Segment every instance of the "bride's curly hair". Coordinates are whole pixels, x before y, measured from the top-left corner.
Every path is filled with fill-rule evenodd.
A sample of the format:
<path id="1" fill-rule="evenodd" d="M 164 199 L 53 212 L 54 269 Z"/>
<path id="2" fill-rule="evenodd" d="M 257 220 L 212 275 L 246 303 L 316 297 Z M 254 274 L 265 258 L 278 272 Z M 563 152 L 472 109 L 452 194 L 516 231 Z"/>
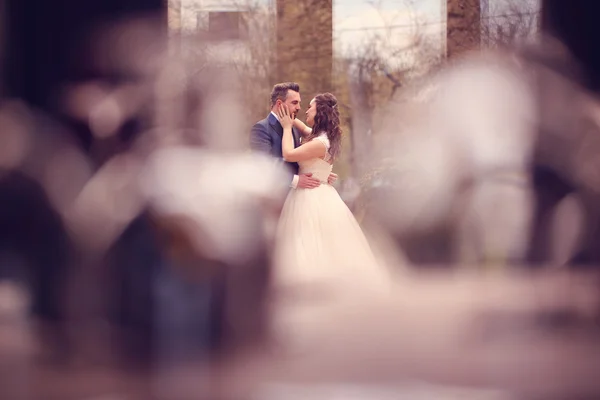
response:
<path id="1" fill-rule="evenodd" d="M 336 159 L 339 155 L 341 151 L 342 131 L 340 124 L 340 118 L 337 99 L 332 93 L 323 93 L 318 95 L 314 98 L 316 105 L 316 114 L 314 118 L 314 125 L 312 128 L 312 134 L 305 141 L 309 141 L 324 132 L 326 133 L 330 143 L 329 153 L 332 159 Z"/>

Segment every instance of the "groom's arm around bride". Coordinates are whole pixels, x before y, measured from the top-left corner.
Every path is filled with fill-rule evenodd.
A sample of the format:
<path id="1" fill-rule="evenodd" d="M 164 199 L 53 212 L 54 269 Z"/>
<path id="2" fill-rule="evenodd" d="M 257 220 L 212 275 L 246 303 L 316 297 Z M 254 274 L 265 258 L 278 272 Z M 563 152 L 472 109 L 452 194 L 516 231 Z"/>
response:
<path id="1" fill-rule="evenodd" d="M 250 145 L 252 151 L 258 151 L 275 157 L 277 161 L 282 162 L 280 163 L 285 164 L 289 172 L 290 170 L 290 186 L 293 188 L 314 188 L 319 186 L 320 184 L 319 180 L 312 178 L 311 174 L 298 174 L 297 171 L 296 163 L 289 163 L 284 160 L 283 157 L 279 157 L 273 153 L 273 146 L 271 141 L 269 140 L 268 133 L 264 130 L 259 122 L 253 126 L 251 133 Z"/>

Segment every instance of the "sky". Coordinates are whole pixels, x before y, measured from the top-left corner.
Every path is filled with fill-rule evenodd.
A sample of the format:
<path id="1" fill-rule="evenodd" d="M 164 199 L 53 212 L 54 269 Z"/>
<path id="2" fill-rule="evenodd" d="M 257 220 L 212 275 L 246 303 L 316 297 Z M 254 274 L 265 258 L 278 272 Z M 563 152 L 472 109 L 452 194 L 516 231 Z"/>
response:
<path id="1" fill-rule="evenodd" d="M 428 30 L 438 31 L 443 25 L 439 24 L 442 19 L 442 2 L 447 0 L 333 0 L 334 26 L 334 39 L 337 51 L 342 51 L 363 42 L 374 34 L 388 33 L 394 45 L 407 41 L 415 30 L 414 22 L 416 17 L 421 21 L 434 21 L 435 25 L 427 26 Z M 184 8 L 183 25 L 189 29 L 195 29 L 196 21 L 195 10 L 224 10 L 236 7 L 232 4 L 240 4 L 240 0 L 181 0 Z M 265 6 L 274 6 L 276 0 L 249 0 L 253 1 L 264 2 Z M 389 30 L 384 29 L 391 26 Z"/>
<path id="2" fill-rule="evenodd" d="M 435 46 L 441 46 L 442 40 L 442 34 L 445 30 L 444 0 L 334 0 L 334 43 L 337 54 L 346 54 L 355 52 L 367 43 L 373 44 L 372 36 L 380 36 L 377 42 L 381 47 L 381 51 L 408 48 L 414 41 L 417 34 L 426 35 L 429 41 Z M 400 58 L 396 57 L 398 62 L 411 62 L 410 52 L 406 52 Z"/>
<path id="3" fill-rule="evenodd" d="M 377 34 L 381 38 L 378 43 L 384 48 L 393 49 L 405 48 L 412 43 L 417 32 L 427 38 L 431 45 L 441 48 L 444 42 L 445 24 L 445 4 L 447 0 L 333 0 L 333 31 L 335 51 L 340 55 L 351 53 L 367 43 L 373 43 L 372 37 Z M 500 15 L 506 12 L 508 2 L 517 2 L 524 5 L 539 4 L 539 0 L 488 0 L 490 15 Z M 239 4 L 240 0 L 181 0 L 185 3 L 194 3 L 200 5 L 200 9 L 224 9 L 231 7 L 226 4 Z M 274 6 L 276 0 L 251 0 L 262 2 L 266 5 Z M 195 26 L 195 16 L 188 19 L 189 24 Z"/>
<path id="4" fill-rule="evenodd" d="M 391 48 L 408 44 L 417 32 L 426 35 L 433 45 L 441 46 L 444 39 L 446 24 L 445 5 L 447 0 L 334 0 L 334 37 L 337 51 L 344 52 L 362 42 L 369 41 L 369 37 L 376 34 L 384 35 Z M 488 17 L 493 16 L 504 15 L 514 11 L 514 4 L 519 4 L 528 9 L 539 8 L 539 0 L 487 0 L 488 6 Z"/>
<path id="5" fill-rule="evenodd" d="M 441 22 L 443 15 L 442 0 L 381 0 L 377 1 L 361 0 L 334 0 L 334 30 L 338 31 L 350 28 L 353 29 L 364 27 L 371 27 L 384 26 L 385 23 L 404 24 L 410 24 L 416 14 L 431 21 L 436 21 Z"/>

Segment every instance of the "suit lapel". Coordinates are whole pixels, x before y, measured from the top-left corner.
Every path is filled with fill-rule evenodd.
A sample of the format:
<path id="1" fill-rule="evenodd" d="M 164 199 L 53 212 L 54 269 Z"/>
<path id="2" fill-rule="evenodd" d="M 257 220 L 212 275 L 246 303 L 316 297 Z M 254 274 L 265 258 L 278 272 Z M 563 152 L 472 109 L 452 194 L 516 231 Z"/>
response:
<path id="1" fill-rule="evenodd" d="M 279 136 L 283 136 L 283 128 L 280 123 L 277 119 L 273 114 L 269 114 L 268 121 L 271 127 Z"/>

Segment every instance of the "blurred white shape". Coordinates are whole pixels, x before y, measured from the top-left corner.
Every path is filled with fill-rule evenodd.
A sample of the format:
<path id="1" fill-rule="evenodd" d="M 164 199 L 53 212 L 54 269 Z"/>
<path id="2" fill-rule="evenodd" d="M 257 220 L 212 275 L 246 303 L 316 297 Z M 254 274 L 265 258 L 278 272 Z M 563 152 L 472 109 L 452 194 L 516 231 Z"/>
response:
<path id="1" fill-rule="evenodd" d="M 143 85 L 125 84 L 116 88 L 106 96 L 90 110 L 89 119 L 89 124 L 92 131 L 97 137 L 107 137 L 115 134 L 127 120 L 134 117 L 140 111 L 147 100 L 149 91 Z"/>
<path id="2" fill-rule="evenodd" d="M 231 150 L 241 150 L 247 147 L 247 139 L 244 133 L 246 129 L 242 105 L 240 101 L 242 90 L 241 82 L 237 79 L 231 68 L 223 66 L 219 71 L 213 70 L 206 71 L 204 79 L 209 81 L 202 85 L 205 92 L 203 96 L 206 100 L 198 114 L 200 130 L 203 134 L 203 138 L 208 147 L 216 149 Z"/>
<path id="3" fill-rule="evenodd" d="M 87 120 L 91 111 L 108 95 L 108 88 L 98 82 L 91 81 L 86 83 L 72 86 L 66 89 L 63 96 L 64 106 L 67 113 L 73 117 L 83 121 Z"/>
<path id="4" fill-rule="evenodd" d="M 533 207 L 533 195 L 526 177 L 518 177 L 514 179 L 523 179 L 523 184 L 518 181 L 514 184 L 509 183 L 497 182 L 492 179 L 479 181 L 465 200 L 465 205 L 457 225 L 458 253 L 460 261 L 471 264 L 483 261 L 498 263 L 508 261 L 522 261 L 526 253 L 529 243 L 529 233 Z"/>
<path id="5" fill-rule="evenodd" d="M 183 123 L 186 117 L 185 91 L 188 85 L 187 74 L 185 67 L 181 60 L 175 59 L 166 61 L 154 80 L 153 89 L 156 102 L 154 117 L 154 125 L 163 127 L 168 130 L 168 134 L 160 134 L 159 132 L 155 135 L 157 142 L 167 145 L 180 144 L 182 138 L 178 129 Z"/>
<path id="6" fill-rule="evenodd" d="M 142 163 L 131 155 L 120 155 L 112 158 L 87 182 L 75 200 L 72 208 L 66 211 L 66 219 L 75 239 L 79 241 L 89 249 L 100 252 L 105 251 L 132 220 L 138 216 L 144 206 L 144 201 L 138 189 L 138 182 L 141 172 Z"/>
<path id="7" fill-rule="evenodd" d="M 0 105 L 0 144 L 0 168 L 13 169 L 18 168 L 24 161 L 30 150 L 31 144 L 31 138 L 29 130 L 29 123 L 27 110 L 24 105 L 16 102 L 11 102 Z"/>
<path id="8" fill-rule="evenodd" d="M 109 96 L 102 101 L 91 110 L 89 118 L 89 125 L 93 133 L 100 138 L 105 138 L 114 135 L 124 121 L 124 114 L 116 98 L 112 96 Z"/>
<path id="9" fill-rule="evenodd" d="M 393 385 L 385 384 L 364 384 L 339 382 L 328 384 L 309 384 L 277 383 L 267 384 L 252 398 L 256 400 L 301 400 L 308 399 L 331 400 L 398 400 L 402 399 L 419 400 L 512 400 L 516 398 L 504 391 L 494 389 L 461 387 L 413 382 L 397 383 Z"/>
<path id="10" fill-rule="evenodd" d="M 398 149 L 399 155 L 394 173 L 394 184 L 400 192 L 400 199 L 387 199 L 391 202 L 385 205 L 394 207 L 386 212 L 388 220 L 398 229 L 425 231 L 433 228 L 446 218 L 451 209 L 452 202 L 460 177 L 452 173 L 458 169 L 458 161 L 455 154 L 450 149 L 451 143 L 422 131 L 417 140 L 409 140 L 402 149 Z"/>
<path id="11" fill-rule="evenodd" d="M 287 193 L 289 178 L 282 167 L 273 162 L 271 157 L 246 153 L 221 153 L 187 147 L 172 147 L 155 152 L 150 158 L 141 182 L 142 190 L 154 212 L 163 217 L 174 216 L 185 217 L 192 223 L 184 228 L 198 252 L 216 259 L 237 264 L 254 257 L 263 247 L 265 224 L 268 220 L 268 209 L 274 206 L 276 211 Z"/>
<path id="12" fill-rule="evenodd" d="M 11 318 L 26 318 L 30 301 L 28 292 L 22 285 L 9 281 L 0 281 L 0 318 L 6 319 Z"/>
<path id="13" fill-rule="evenodd" d="M 482 57 L 467 60 L 443 72 L 438 80 L 439 90 L 433 101 L 432 117 L 434 122 L 434 129 L 454 141 L 464 157 L 468 160 L 476 175 L 484 175 L 499 169 L 522 170 L 528 165 L 535 136 L 536 118 L 536 102 L 531 81 L 522 67 L 511 59 L 496 55 L 495 57 L 483 55 Z"/>
<path id="14" fill-rule="evenodd" d="M 51 153 L 43 169 L 41 180 L 48 196 L 52 204 L 56 210 L 63 214 L 71 207 L 85 185 L 92 175 L 92 169 L 88 158 L 80 151 L 74 147 L 70 146 L 66 146 Z"/>
<path id="15" fill-rule="evenodd" d="M 483 54 L 469 57 L 462 61 L 447 67 L 427 81 L 422 92 L 413 99 L 390 106 L 389 119 L 384 128 L 386 153 L 382 157 L 389 157 L 393 166 L 388 173 L 393 183 L 392 196 L 381 200 L 377 210 L 381 218 L 394 232 L 408 234 L 432 230 L 445 224 L 454 225 L 464 248 L 464 241 L 472 240 L 467 246 L 475 248 L 463 253 L 482 254 L 488 251 L 518 258 L 523 255 L 525 236 L 529 226 L 532 205 L 530 195 L 528 168 L 532 154 L 537 129 L 536 101 L 531 78 L 525 69 L 510 56 L 501 54 Z M 407 116 L 407 121 L 403 120 L 397 116 Z"/>
<path id="16" fill-rule="evenodd" d="M 553 264 L 561 266 L 567 264 L 569 260 L 577 250 L 577 246 L 582 236 L 582 230 L 585 220 L 584 211 L 582 207 L 581 199 L 574 195 L 569 195 L 559 203 L 553 223 L 553 231 L 556 232 L 553 238 L 551 249 Z"/>
<path id="17" fill-rule="evenodd" d="M 98 82 L 91 81 L 68 88 L 64 94 L 64 109 L 71 116 L 87 123 L 92 133 L 99 138 L 105 138 L 116 134 L 123 124 L 137 113 L 148 98 L 143 86 L 130 84 L 124 84 L 114 88 Z"/>

